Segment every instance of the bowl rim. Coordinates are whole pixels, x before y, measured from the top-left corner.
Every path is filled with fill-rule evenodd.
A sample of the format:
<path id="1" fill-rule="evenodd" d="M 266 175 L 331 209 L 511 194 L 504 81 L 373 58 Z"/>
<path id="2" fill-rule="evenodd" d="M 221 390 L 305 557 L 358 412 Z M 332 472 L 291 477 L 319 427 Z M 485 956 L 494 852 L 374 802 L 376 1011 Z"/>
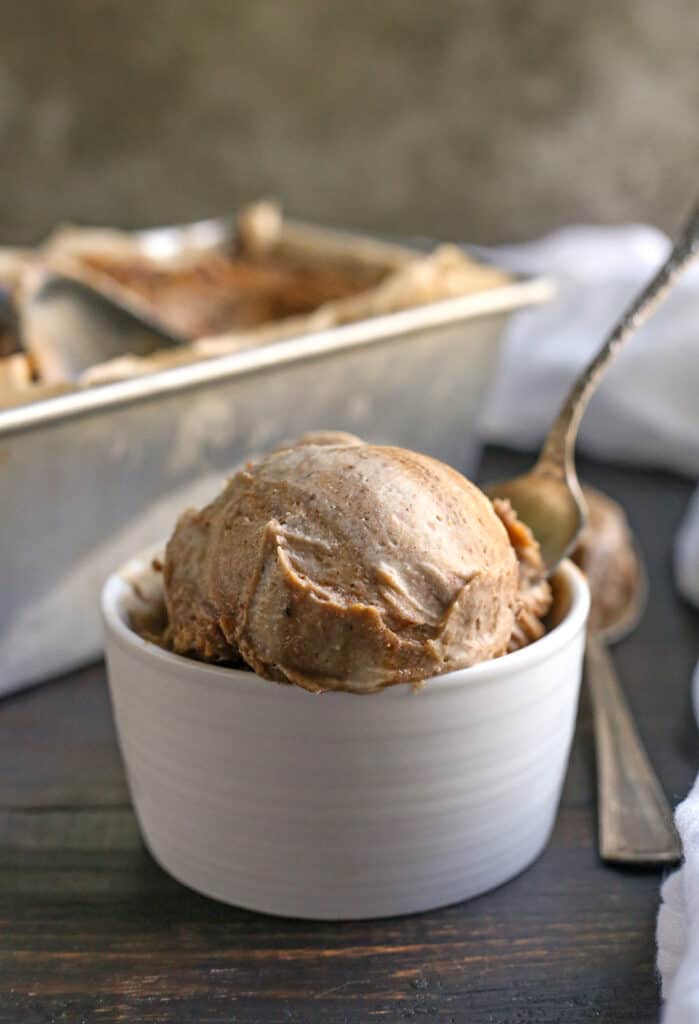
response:
<path id="1" fill-rule="evenodd" d="M 251 671 L 203 662 L 166 650 L 136 633 L 127 622 L 125 603 L 132 584 L 129 579 L 144 568 L 155 556 L 162 553 L 164 545 L 160 542 L 126 562 L 106 579 L 100 595 L 100 609 L 108 649 L 110 641 L 154 667 L 200 684 L 229 685 L 234 681 L 238 690 L 250 690 L 259 696 L 265 693 L 276 696 L 296 694 L 311 698 L 333 694 L 349 697 L 361 697 L 404 692 L 415 685 L 411 682 L 391 684 L 379 690 L 364 694 L 355 691 L 337 690 L 314 693 L 294 685 L 286 685 L 263 678 Z M 484 662 L 426 679 L 422 692 L 435 692 L 499 679 L 541 663 L 569 644 L 586 623 L 590 606 L 590 590 L 584 574 L 570 559 L 564 559 L 554 574 L 566 584 L 570 597 L 569 609 L 559 623 L 537 640 L 518 650 Z"/>

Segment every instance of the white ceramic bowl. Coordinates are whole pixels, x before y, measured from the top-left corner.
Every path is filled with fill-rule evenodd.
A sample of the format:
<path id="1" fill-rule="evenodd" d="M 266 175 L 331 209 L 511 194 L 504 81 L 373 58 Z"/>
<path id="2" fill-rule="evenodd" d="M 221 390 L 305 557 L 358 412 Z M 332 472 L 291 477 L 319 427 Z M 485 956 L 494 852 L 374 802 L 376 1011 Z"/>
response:
<path id="1" fill-rule="evenodd" d="M 202 893 L 243 907 L 276 914 L 319 919 L 368 918 L 416 912 L 464 900 L 510 879 L 537 858 L 550 836 L 565 773 L 577 706 L 589 596 L 583 577 L 571 563 L 564 563 L 556 578 L 561 622 L 539 641 L 512 655 L 429 680 L 417 693 L 408 685 L 397 685 L 373 695 L 317 694 L 260 679 L 251 673 L 212 666 L 170 654 L 138 637 L 128 626 L 128 610 L 134 599 L 130 580 L 146 563 L 138 559 L 106 582 L 102 601 L 110 685 L 121 747 L 141 831 L 153 856 L 176 878 Z"/>

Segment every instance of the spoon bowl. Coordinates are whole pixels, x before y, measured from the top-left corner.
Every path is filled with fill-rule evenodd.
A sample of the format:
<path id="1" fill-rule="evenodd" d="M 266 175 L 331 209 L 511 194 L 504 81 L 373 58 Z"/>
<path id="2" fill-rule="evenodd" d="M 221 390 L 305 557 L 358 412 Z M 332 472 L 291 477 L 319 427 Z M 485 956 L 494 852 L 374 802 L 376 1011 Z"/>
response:
<path id="1" fill-rule="evenodd" d="M 484 488 L 487 495 L 492 498 L 506 499 L 510 502 L 519 519 L 528 525 L 538 541 L 547 575 L 551 574 L 562 559 L 572 552 L 585 522 L 585 502 L 575 477 L 570 482 L 558 474 L 543 472 L 536 466 L 530 472 Z"/>
<path id="2" fill-rule="evenodd" d="M 633 551 L 635 562 L 635 578 L 632 590 L 625 604 L 620 606 L 614 618 L 603 626 L 595 627 L 593 620 L 589 624 L 589 629 L 607 646 L 611 646 L 628 637 L 635 629 L 639 623 L 645 611 L 648 601 L 649 588 L 647 571 L 645 563 L 638 547 L 634 542 Z"/>

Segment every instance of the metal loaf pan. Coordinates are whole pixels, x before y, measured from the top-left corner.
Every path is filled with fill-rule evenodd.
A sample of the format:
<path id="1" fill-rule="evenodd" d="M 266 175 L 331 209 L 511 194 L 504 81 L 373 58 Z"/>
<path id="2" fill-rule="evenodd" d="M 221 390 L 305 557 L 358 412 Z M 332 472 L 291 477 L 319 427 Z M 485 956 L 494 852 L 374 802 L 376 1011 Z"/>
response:
<path id="1" fill-rule="evenodd" d="M 309 430 L 327 428 L 351 431 L 376 442 L 393 443 L 427 452 L 469 473 L 475 471 L 478 454 L 475 423 L 482 397 L 495 367 L 502 330 L 513 311 L 548 300 L 553 290 L 548 280 L 521 278 L 490 289 L 269 344 L 0 411 L 0 492 L 3 501 L 0 528 L 0 694 L 67 671 L 98 657 L 103 648 L 97 598 L 105 576 L 128 557 L 169 534 L 180 511 L 212 498 L 233 467 L 246 457 Z M 332 233 L 323 229 L 322 236 L 332 244 Z"/>

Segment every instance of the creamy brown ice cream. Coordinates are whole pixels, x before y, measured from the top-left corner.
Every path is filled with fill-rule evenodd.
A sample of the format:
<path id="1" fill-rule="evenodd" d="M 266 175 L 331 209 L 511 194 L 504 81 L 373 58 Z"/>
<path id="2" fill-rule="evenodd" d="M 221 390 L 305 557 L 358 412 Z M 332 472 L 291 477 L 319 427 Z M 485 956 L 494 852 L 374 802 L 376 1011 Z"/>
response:
<path id="1" fill-rule="evenodd" d="M 602 493 L 586 486 L 583 490 L 588 510 L 588 519 L 575 552 L 572 557 L 587 576 L 591 593 L 590 628 L 600 629 L 618 621 L 620 616 L 629 606 L 639 582 L 640 568 L 631 532 L 624 511 L 620 505 Z"/>
<path id="2" fill-rule="evenodd" d="M 507 529 L 509 539 L 517 557 L 519 576 L 519 587 L 517 609 L 513 631 L 508 646 L 510 652 L 518 649 L 541 637 L 545 631 L 543 620 L 551 607 L 552 599 L 551 588 L 545 574 L 539 546 L 528 526 L 518 519 L 509 501 L 496 498 L 493 502 L 494 509 Z"/>
<path id="3" fill-rule="evenodd" d="M 418 680 L 494 658 L 541 635 L 550 595 L 534 540 L 505 503 L 495 508 L 482 492 L 453 469 L 429 457 L 401 449 L 364 444 L 349 435 L 313 435 L 238 471 L 218 498 L 203 510 L 184 513 L 167 547 L 164 575 L 169 644 L 174 651 L 208 660 L 244 660 L 258 675 L 315 690 L 371 692 L 390 684 Z"/>

